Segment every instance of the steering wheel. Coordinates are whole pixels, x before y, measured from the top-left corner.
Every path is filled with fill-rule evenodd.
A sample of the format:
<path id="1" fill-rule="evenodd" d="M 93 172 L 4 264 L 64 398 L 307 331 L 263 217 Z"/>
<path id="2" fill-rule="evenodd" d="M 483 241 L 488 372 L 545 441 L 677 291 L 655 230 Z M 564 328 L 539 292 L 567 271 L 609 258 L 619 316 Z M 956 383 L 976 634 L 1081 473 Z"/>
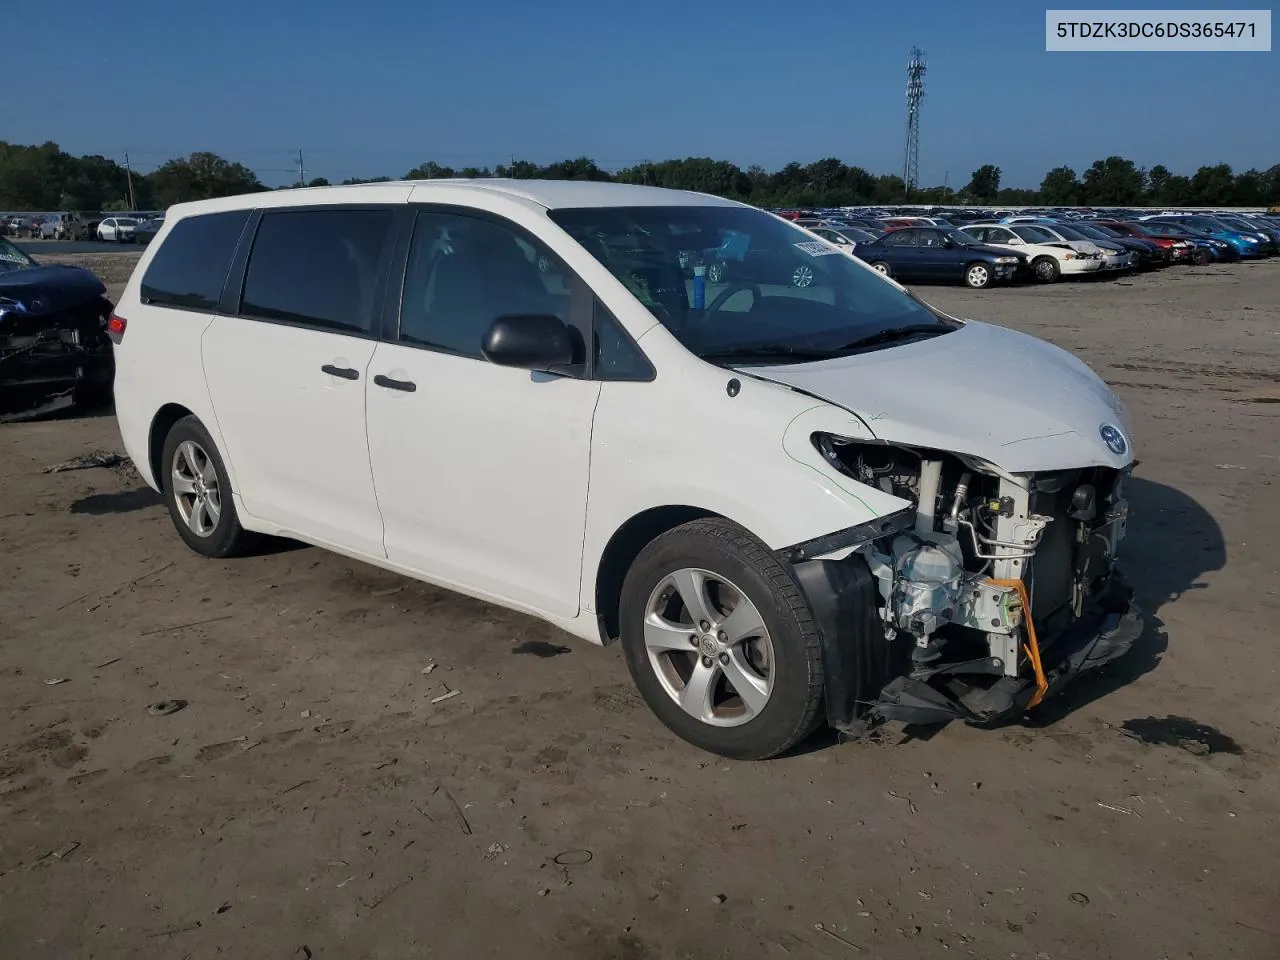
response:
<path id="1" fill-rule="evenodd" d="M 738 281 L 730 284 L 715 297 L 711 304 L 705 308 L 708 320 L 711 314 L 720 310 L 730 297 L 743 290 L 750 290 L 753 298 L 753 306 L 762 299 L 762 291 L 757 283 L 743 281 Z"/>

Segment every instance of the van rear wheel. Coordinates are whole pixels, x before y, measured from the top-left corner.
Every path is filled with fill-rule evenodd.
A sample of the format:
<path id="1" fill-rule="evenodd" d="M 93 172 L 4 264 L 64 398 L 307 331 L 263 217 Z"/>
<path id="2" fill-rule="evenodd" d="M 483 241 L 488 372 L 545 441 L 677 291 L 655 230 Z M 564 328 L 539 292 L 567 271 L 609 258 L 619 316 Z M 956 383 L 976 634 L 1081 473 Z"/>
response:
<path id="1" fill-rule="evenodd" d="M 156 479 L 162 488 L 165 502 L 178 533 L 192 550 L 205 557 L 222 558 L 242 552 L 252 540 L 252 535 L 243 529 L 238 519 L 225 466 L 211 437 L 197 417 L 187 416 L 176 422 L 166 437 Z"/>
<path id="2" fill-rule="evenodd" d="M 621 609 L 622 642 L 630 674 L 649 707 L 666 726 L 683 739 L 707 751 L 735 759 L 764 759 L 783 753 L 808 736 L 817 725 L 823 689 L 823 668 L 818 630 L 807 601 L 792 574 L 766 545 L 740 526 L 717 517 L 687 523 L 656 538 L 641 551 L 624 580 Z"/>

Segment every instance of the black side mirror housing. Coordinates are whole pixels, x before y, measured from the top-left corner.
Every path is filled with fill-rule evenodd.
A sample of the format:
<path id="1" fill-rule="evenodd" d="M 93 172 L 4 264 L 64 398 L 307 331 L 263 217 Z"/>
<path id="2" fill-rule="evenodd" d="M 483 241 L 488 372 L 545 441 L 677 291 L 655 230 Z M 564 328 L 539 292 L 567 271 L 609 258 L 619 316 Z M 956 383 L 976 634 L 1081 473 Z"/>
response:
<path id="1" fill-rule="evenodd" d="M 559 368 L 571 366 L 575 363 L 573 338 L 567 325 L 557 317 L 550 315 L 518 315 L 500 317 L 491 324 L 482 341 L 482 352 L 486 359 L 494 364 L 541 372 L 560 372 Z"/>

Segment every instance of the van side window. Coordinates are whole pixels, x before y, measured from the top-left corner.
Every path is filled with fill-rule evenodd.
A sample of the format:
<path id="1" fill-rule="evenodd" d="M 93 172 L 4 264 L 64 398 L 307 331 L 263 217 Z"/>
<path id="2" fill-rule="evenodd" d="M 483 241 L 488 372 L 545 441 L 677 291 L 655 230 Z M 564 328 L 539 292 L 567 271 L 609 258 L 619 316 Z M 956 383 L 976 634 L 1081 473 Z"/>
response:
<path id="1" fill-rule="evenodd" d="M 526 315 L 554 315 L 568 323 L 570 295 L 568 270 L 556 255 L 533 238 L 509 226 L 483 218 L 424 211 L 418 214 L 410 248 L 402 298 L 399 341 L 480 359 L 483 336 L 495 319 L 503 316 Z"/>
<path id="2" fill-rule="evenodd" d="M 381 269 L 388 252 L 394 208 L 367 210 L 325 209 L 267 212 L 263 214 L 250 252 L 240 312 L 242 316 L 343 332 L 367 334 L 372 331 Z"/>
<path id="3" fill-rule="evenodd" d="M 597 298 L 594 302 L 594 350 L 593 373 L 594 379 L 609 381 L 650 381 L 655 378 L 656 372 L 649 361 L 613 315 Z"/>
<path id="4" fill-rule="evenodd" d="M 185 217 L 174 225 L 151 261 L 141 283 L 140 295 L 143 303 L 210 312 L 217 309 L 236 246 L 250 215 L 247 210 Z"/>

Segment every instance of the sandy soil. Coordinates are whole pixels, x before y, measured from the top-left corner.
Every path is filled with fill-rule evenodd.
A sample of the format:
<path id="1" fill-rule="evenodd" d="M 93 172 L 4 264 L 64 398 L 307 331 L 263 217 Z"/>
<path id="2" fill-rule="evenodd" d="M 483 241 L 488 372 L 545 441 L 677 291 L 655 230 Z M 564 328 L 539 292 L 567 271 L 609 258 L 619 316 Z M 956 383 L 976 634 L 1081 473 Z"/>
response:
<path id="1" fill-rule="evenodd" d="M 127 468 L 43 473 L 72 455 L 120 446 L 111 414 L 0 427 L 0 958 L 577 958 L 633 960 L 685 957 L 1271 958 L 1280 954 L 1275 630 L 1280 522 L 1280 263 L 1168 270 L 1130 280 L 989 291 L 921 287 L 940 308 L 1025 329 L 1076 350 L 1120 391 L 1135 413 L 1140 458 L 1126 562 L 1151 626 L 1129 659 L 1040 709 L 1035 721 L 989 732 L 957 725 L 916 737 L 892 726 L 881 743 L 815 741 L 792 757 L 758 765 L 721 762 L 670 737 L 633 694 L 619 651 L 589 648 L 537 622 L 306 547 L 215 563 L 185 550 L 157 499 Z M 154 716 L 148 706 L 177 698 L 185 708 Z M 1207 726 L 1177 734 L 1171 716 Z"/>

